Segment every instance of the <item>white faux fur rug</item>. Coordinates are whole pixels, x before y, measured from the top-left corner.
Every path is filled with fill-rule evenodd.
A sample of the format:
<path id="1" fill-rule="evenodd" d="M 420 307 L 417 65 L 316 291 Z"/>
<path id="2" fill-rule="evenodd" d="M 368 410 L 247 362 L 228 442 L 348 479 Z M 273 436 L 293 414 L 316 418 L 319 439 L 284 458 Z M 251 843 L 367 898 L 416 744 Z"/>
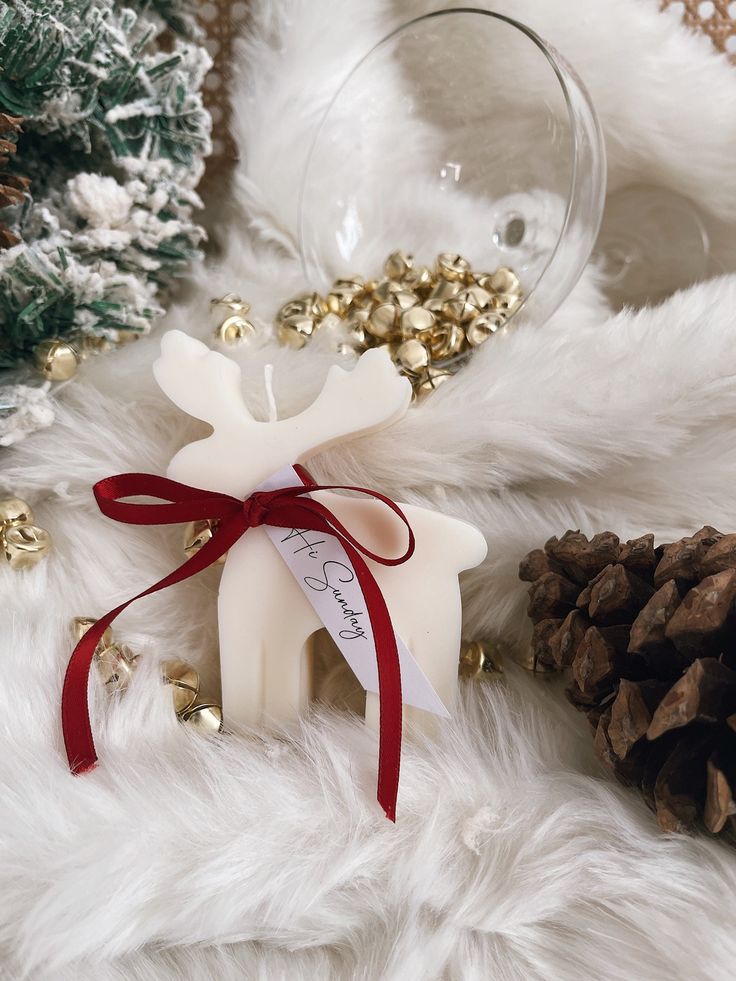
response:
<path id="1" fill-rule="evenodd" d="M 461 709 L 438 743 L 407 742 L 396 826 L 384 820 L 373 799 L 375 740 L 352 716 L 322 708 L 291 733 L 232 733 L 208 740 L 178 724 L 157 674 L 160 659 L 177 655 L 198 664 L 206 691 L 218 692 L 214 570 L 137 606 L 116 624 L 116 635 L 142 655 L 131 691 L 110 701 L 96 685 L 94 722 L 102 765 L 83 778 L 71 777 L 62 752 L 58 706 L 72 615 L 101 613 L 169 571 L 181 558 L 177 529 L 141 529 L 112 524 L 96 512 L 89 488 L 100 477 L 128 470 L 160 471 L 196 428 L 157 391 L 149 371 L 160 339 L 156 335 L 84 368 L 79 379 L 59 393 L 59 422 L 3 455 L 2 487 L 29 498 L 57 546 L 44 565 L 21 575 L 0 567 L 2 680 L 0 690 L 0 977 L 69 981 L 136 979 L 434 979 L 724 979 L 733 975 L 736 851 L 705 837 L 663 837 L 637 795 L 618 786 L 595 760 L 585 722 L 565 704 L 558 680 L 544 681 L 509 666 L 504 684 L 467 686 Z M 672 538 L 708 523 L 736 531 L 736 275 L 729 274 L 678 295 L 656 310 L 610 315 L 592 269 L 544 331 L 520 330 L 483 349 L 465 370 L 389 431 L 344 444 L 315 462 L 316 475 L 380 486 L 398 498 L 442 506 L 481 525 L 489 541 L 489 560 L 465 580 L 467 635 L 494 635 L 522 648 L 528 640 L 524 588 L 515 575 L 522 554 L 569 527 Z M 516 0 L 512 10 L 562 49 L 586 79 L 603 118 L 612 186 L 652 179 L 695 198 L 707 216 L 717 263 L 726 273 L 736 268 L 736 74 L 708 45 L 641 0 L 590 0 L 582 16 L 562 0 Z M 237 126 L 244 152 L 219 258 L 193 276 L 192 300 L 172 311 L 168 321 L 205 339 L 208 298 L 233 288 L 249 299 L 264 326 L 279 303 L 304 285 L 295 256 L 296 179 L 311 130 L 336 82 L 371 42 L 422 4 L 366 4 L 353 0 L 305 0 L 253 3 L 253 38 L 243 50 Z M 263 365 L 273 362 L 280 415 L 296 412 L 314 397 L 332 356 L 314 349 L 290 352 L 265 342 L 236 352 L 253 412 L 264 414 Z M 376 243 L 377 254 L 401 243 Z"/>

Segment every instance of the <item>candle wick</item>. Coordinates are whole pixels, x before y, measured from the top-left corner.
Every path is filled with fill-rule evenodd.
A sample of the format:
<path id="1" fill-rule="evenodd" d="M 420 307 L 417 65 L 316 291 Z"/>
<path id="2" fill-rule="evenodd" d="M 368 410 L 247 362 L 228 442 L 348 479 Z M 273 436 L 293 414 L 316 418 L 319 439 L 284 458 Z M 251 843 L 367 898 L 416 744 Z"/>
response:
<path id="1" fill-rule="evenodd" d="M 272 423 L 278 421 L 278 412 L 273 389 L 273 380 L 274 368 L 273 364 L 266 364 L 264 367 L 264 378 L 268 409 L 268 421 Z"/>

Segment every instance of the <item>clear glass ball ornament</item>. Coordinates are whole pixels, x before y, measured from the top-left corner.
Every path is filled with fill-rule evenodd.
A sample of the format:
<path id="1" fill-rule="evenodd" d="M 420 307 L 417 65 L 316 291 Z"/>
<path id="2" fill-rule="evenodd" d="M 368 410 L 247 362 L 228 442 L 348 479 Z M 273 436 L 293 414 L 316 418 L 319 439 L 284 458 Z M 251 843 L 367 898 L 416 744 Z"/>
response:
<path id="1" fill-rule="evenodd" d="M 604 203 L 606 167 L 602 135 L 591 100 L 574 70 L 554 48 L 523 24 L 500 14 L 466 8 L 439 11 L 410 21 L 382 40 L 350 71 L 333 98 L 318 127 L 302 178 L 299 208 L 300 251 L 306 280 L 316 289 L 325 289 L 338 277 L 356 273 L 367 277 L 380 276 L 385 257 L 396 248 L 413 254 L 417 263 L 432 265 L 438 253 L 459 253 L 478 274 L 510 266 L 520 279 L 523 302 L 507 320 L 542 325 L 571 291 L 589 258 L 598 233 Z"/>

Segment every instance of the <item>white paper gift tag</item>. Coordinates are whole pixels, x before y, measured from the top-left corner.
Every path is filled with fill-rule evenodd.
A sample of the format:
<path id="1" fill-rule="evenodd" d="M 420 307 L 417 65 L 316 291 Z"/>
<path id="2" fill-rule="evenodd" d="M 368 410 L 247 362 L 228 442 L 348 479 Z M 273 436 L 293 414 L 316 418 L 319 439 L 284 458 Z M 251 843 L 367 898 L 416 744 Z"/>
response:
<path id="1" fill-rule="evenodd" d="M 265 531 L 291 571 L 316 613 L 335 642 L 362 686 L 368 692 L 378 693 L 378 674 L 373 633 L 367 608 L 357 576 L 346 551 L 337 537 L 298 529 L 277 528 L 265 525 Z M 401 671 L 402 702 L 444 717 L 449 717 L 449 712 L 417 662 L 401 639 L 397 634 L 396 639 Z M 256 490 L 267 491 L 303 484 L 293 467 L 288 465 L 264 481 Z"/>

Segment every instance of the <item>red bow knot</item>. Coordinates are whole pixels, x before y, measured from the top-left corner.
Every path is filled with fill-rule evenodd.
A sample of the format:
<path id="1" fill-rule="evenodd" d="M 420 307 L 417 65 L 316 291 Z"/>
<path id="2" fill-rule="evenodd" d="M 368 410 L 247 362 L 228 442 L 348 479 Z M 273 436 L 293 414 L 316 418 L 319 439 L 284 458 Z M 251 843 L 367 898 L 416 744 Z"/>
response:
<path id="1" fill-rule="evenodd" d="M 255 492 L 243 501 L 243 513 L 248 526 L 252 528 L 259 527 L 265 523 L 269 512 L 267 503 L 263 500 L 264 496 L 263 492 Z"/>
<path id="2" fill-rule="evenodd" d="M 88 709 L 88 678 L 95 651 L 106 628 L 134 601 L 187 579 L 217 561 L 248 529 L 265 525 L 316 531 L 338 537 L 352 564 L 363 593 L 374 634 L 378 672 L 380 718 L 377 798 L 389 819 L 395 820 L 401 751 L 402 709 L 400 667 L 395 635 L 384 597 L 364 558 L 392 567 L 407 561 L 415 550 L 414 534 L 405 515 L 393 501 L 378 492 L 363 488 L 315 484 L 303 468 L 297 469 L 303 484 L 270 491 L 256 491 L 244 500 L 221 493 L 195 488 L 156 475 L 133 473 L 109 477 L 93 486 L 98 506 L 105 515 L 123 523 L 144 525 L 169 524 L 200 520 L 217 522 L 210 540 L 201 549 L 170 574 L 99 619 L 78 642 L 68 663 L 62 694 L 62 725 L 69 767 L 76 774 L 93 768 L 97 760 Z M 379 500 L 403 521 L 409 533 L 406 552 L 394 559 L 378 555 L 356 540 L 327 506 L 309 496 L 312 491 L 348 490 Z M 133 503 L 124 499 L 142 496 L 155 497 L 160 503 Z"/>

